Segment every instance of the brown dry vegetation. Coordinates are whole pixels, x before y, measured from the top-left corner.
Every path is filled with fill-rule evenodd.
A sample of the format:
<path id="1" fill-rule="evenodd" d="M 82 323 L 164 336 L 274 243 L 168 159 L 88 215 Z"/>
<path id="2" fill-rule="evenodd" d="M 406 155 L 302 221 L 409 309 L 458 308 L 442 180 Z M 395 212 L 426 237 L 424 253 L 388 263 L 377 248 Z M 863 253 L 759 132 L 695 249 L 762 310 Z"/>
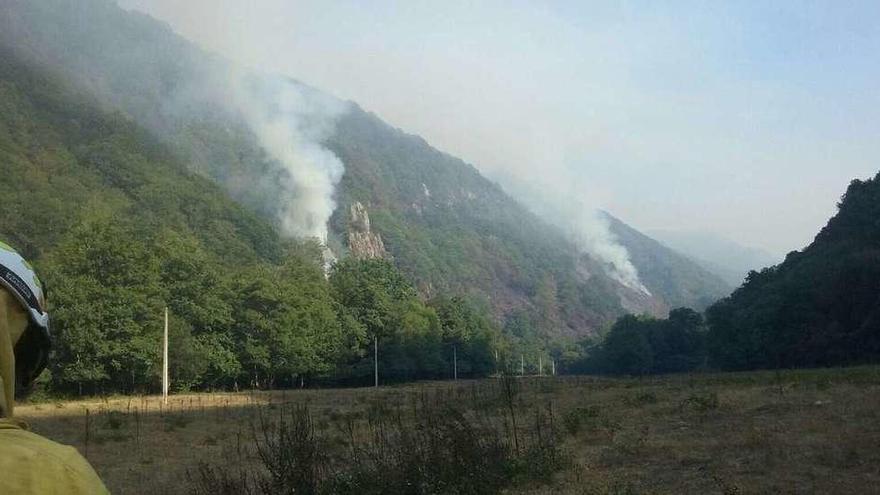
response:
<path id="1" fill-rule="evenodd" d="M 880 367 L 825 370 L 686 375 L 638 379 L 613 379 L 586 377 L 523 378 L 515 405 L 526 419 L 536 411 L 551 411 L 568 462 L 549 482 L 526 481 L 510 488 L 510 493 L 634 494 L 653 493 L 747 494 L 752 493 L 873 493 L 880 483 Z M 307 405 L 317 433 L 330 444 L 345 432 L 344 423 L 368 418 L 379 406 L 403 408 L 428 394 L 436 401 L 502 418 L 504 407 L 495 400 L 502 390 L 498 379 L 471 382 L 436 382 L 376 389 L 338 389 L 173 396 L 166 408 L 157 397 L 117 397 L 99 400 L 32 404 L 16 409 L 37 433 L 78 448 L 92 463 L 114 493 L 187 493 L 201 461 L 217 467 L 242 461 L 256 465 L 252 428 L 258 417 L 296 405 Z"/>

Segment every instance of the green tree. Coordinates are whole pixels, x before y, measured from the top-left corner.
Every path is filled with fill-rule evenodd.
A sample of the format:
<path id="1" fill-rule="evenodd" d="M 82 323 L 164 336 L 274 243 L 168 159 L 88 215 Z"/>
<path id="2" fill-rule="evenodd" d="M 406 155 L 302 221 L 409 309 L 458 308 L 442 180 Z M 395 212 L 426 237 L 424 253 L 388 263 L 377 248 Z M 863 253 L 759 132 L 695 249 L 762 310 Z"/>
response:
<path id="1" fill-rule="evenodd" d="M 141 390 L 150 385 L 156 376 L 163 303 L 158 260 L 137 232 L 111 216 L 99 216 L 87 220 L 70 231 L 53 254 L 43 264 L 48 285 L 54 288 L 51 299 L 54 322 L 57 333 L 53 378 L 62 388 L 83 387 L 91 391 L 117 387 L 126 390 Z"/>
<path id="2" fill-rule="evenodd" d="M 346 349 L 346 338 L 327 284 L 320 267 L 314 260 L 292 252 L 280 267 L 266 265 L 251 267 L 237 277 L 235 290 L 234 331 L 238 351 L 247 380 L 257 386 L 270 386 L 279 383 L 294 383 L 297 377 L 316 376 L 330 372 Z"/>
<path id="3" fill-rule="evenodd" d="M 616 322 L 606 337 L 602 348 L 605 361 L 612 372 L 620 374 L 639 375 L 650 373 L 654 364 L 654 355 L 649 338 L 649 334 L 646 330 L 645 320 L 632 315 L 626 315 Z"/>

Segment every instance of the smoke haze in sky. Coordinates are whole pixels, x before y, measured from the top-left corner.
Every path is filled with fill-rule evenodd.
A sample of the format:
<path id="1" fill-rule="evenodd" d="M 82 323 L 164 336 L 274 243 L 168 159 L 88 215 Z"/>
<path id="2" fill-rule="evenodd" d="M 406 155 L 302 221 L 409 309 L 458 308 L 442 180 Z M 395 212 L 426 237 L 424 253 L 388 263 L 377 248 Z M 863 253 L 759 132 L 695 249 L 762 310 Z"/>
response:
<path id="1" fill-rule="evenodd" d="M 439 148 L 467 159 L 508 187 L 507 178 L 528 182 L 537 177 L 570 181 L 594 203 L 641 229 L 706 230 L 780 254 L 805 246 L 832 213 L 849 180 L 875 175 L 880 154 L 880 122 L 875 115 L 880 103 L 880 64 L 875 63 L 880 47 L 880 4 L 873 2 L 592 2 L 410 1 L 404 2 L 187 0 L 121 0 L 122 7 L 139 9 L 171 24 L 176 31 L 207 48 L 264 71 L 279 71 L 373 110 L 393 124 L 422 135 Z M 553 179 L 544 194 L 555 194 Z"/>

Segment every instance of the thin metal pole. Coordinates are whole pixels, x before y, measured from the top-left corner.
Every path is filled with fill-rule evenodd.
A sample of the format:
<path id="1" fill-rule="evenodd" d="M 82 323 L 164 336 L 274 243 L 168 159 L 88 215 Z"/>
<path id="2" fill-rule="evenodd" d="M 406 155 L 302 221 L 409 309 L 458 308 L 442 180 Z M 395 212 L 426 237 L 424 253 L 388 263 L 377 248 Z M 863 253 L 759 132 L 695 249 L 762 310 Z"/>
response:
<path id="1" fill-rule="evenodd" d="M 521 354 L 521 376 L 524 376 L 524 356 L 525 355 Z"/>
<path id="2" fill-rule="evenodd" d="M 454 367 L 454 380 L 457 381 L 458 374 L 457 373 L 457 348 L 454 344 L 453 347 Z"/>
<path id="3" fill-rule="evenodd" d="M 543 356 L 539 355 L 539 371 L 538 375 L 541 376 L 543 376 L 543 362 L 542 357 Z"/>
<path id="4" fill-rule="evenodd" d="M 378 336 L 374 334 L 374 386 L 377 387 L 379 386 L 378 363 Z"/>
<path id="5" fill-rule="evenodd" d="M 168 313 L 168 309 L 166 306 L 165 311 L 164 329 L 163 350 L 163 383 L 162 387 L 163 397 L 163 403 L 167 405 L 168 397 L 169 384 L 168 361 L 169 332 Z"/>

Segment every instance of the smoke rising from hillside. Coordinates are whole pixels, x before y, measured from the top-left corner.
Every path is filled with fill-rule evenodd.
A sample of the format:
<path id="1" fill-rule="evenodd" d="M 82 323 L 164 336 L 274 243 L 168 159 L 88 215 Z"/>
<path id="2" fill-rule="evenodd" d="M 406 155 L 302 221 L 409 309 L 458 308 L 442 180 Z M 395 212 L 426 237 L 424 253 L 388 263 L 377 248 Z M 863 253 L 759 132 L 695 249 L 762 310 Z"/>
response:
<path id="1" fill-rule="evenodd" d="M 534 213 L 563 231 L 582 253 L 587 254 L 600 263 L 608 276 L 631 289 L 650 295 L 649 289 L 642 283 L 637 269 L 631 260 L 628 250 L 621 244 L 612 232 L 606 214 L 590 201 L 591 195 L 585 190 L 568 192 L 560 190 L 562 184 L 568 184 L 573 188 L 576 182 L 570 178 L 553 177 L 553 174 L 544 174 L 543 179 L 526 184 L 511 176 L 500 176 L 499 180 L 509 192 L 521 200 Z"/>
<path id="2" fill-rule="evenodd" d="M 169 22 L 178 32 L 210 49 L 266 71 L 292 75 L 370 109 L 395 126 L 424 137 L 435 146 L 479 166 L 485 174 L 518 166 L 544 171 L 547 165 L 542 138 L 549 134 L 555 142 L 550 152 L 570 155 L 564 166 L 588 173 L 588 183 L 602 187 L 612 197 L 601 206 L 641 228 L 707 231 L 766 249 L 778 256 L 806 245 L 834 211 L 837 197 L 852 178 L 874 176 L 880 145 L 876 115 L 879 64 L 873 63 L 880 41 L 874 20 L 880 15 L 880 2 L 848 2 L 844 9 L 831 2 L 669 2 L 649 6 L 639 2 L 471 2 L 372 2 L 193 0 L 119 0 L 123 4 Z"/>
<path id="3" fill-rule="evenodd" d="M 638 271 L 631 260 L 628 250 L 618 242 L 615 235 L 611 231 L 608 219 L 601 211 L 589 208 L 581 208 L 578 216 L 569 217 L 569 226 L 566 230 L 569 235 L 580 248 L 602 262 L 607 274 L 622 284 L 647 295 L 652 294 L 641 281 Z"/>
<path id="4" fill-rule="evenodd" d="M 193 151 L 191 167 L 223 184 L 232 195 L 261 210 L 275 215 L 282 235 L 297 238 L 316 238 L 326 246 L 328 234 L 328 222 L 336 207 L 335 190 L 345 170 L 343 162 L 322 144 L 333 133 L 338 118 L 348 110 L 348 103 L 279 75 L 263 73 L 217 58 L 207 65 L 196 68 L 190 78 L 184 81 L 162 100 L 162 117 L 151 126 L 162 135 L 174 134 L 181 125 L 185 128 L 193 123 L 198 127 L 203 120 L 228 132 L 247 132 L 259 147 L 260 155 L 234 160 L 218 160 L 198 149 Z M 241 159 L 251 163 L 239 170 Z M 205 142 L 203 146 L 210 148 L 213 143 Z"/>
<path id="5" fill-rule="evenodd" d="M 231 103 L 258 139 L 262 147 L 284 172 L 279 185 L 284 197 L 274 199 L 278 204 L 280 228 L 285 235 L 296 237 L 316 237 L 325 245 L 327 241 L 327 223 L 336 207 L 335 190 L 344 172 L 344 166 L 340 159 L 321 144 L 333 131 L 336 118 L 347 110 L 344 102 L 281 78 L 264 77 L 233 69 L 229 86 L 233 90 Z"/>

